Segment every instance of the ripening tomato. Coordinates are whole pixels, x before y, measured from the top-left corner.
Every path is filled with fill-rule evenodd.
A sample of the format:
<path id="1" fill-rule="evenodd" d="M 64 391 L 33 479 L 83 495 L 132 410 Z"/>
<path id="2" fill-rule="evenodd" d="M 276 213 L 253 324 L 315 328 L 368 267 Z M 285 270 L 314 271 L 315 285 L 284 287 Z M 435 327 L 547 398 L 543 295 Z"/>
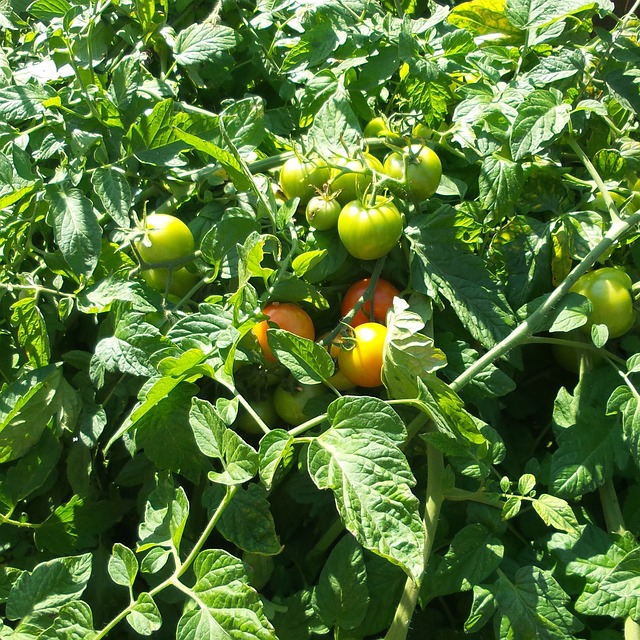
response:
<path id="1" fill-rule="evenodd" d="M 321 194 L 311 198 L 307 204 L 305 212 L 306 219 L 311 227 L 320 230 L 327 230 L 336 226 L 341 209 L 341 205 L 332 195 Z"/>
<path id="2" fill-rule="evenodd" d="M 373 260 L 387 254 L 398 242 L 403 232 L 403 218 L 395 204 L 389 199 L 377 197 L 375 202 L 364 203 L 360 200 L 354 200 L 345 205 L 341 211 L 338 220 L 338 231 L 340 239 L 349 253 L 356 258 L 366 260 Z"/>
<path id="3" fill-rule="evenodd" d="M 631 293 L 632 281 L 628 274 L 622 270 L 614 267 L 604 267 L 584 274 L 569 290 L 582 295 L 590 300 L 592 308 L 588 323 L 582 328 L 589 333 L 593 324 L 603 324 L 607 326 L 611 339 L 624 335 L 635 323 L 635 312 L 633 308 L 633 299 Z"/>
<path id="4" fill-rule="evenodd" d="M 190 229 L 183 221 L 173 215 L 153 213 L 147 216 L 144 221 L 144 236 L 134 242 L 140 256 L 145 263 L 156 265 L 169 263 L 186 258 L 195 252 L 195 241 Z"/>
<path id="5" fill-rule="evenodd" d="M 432 196 L 436 191 L 442 175 L 442 166 L 439 157 L 431 148 L 424 145 L 415 144 L 405 149 L 405 153 L 393 152 L 385 160 L 383 168 L 384 173 L 391 177 L 404 183 L 404 187 L 410 197 L 418 201 L 424 200 Z M 405 173 L 405 161 L 406 163 L 406 176 Z"/>
<path id="6" fill-rule="evenodd" d="M 290 332 L 301 337 L 311 340 L 315 340 L 315 328 L 311 317 L 298 305 L 294 303 L 283 303 L 275 302 L 268 305 L 263 309 L 263 313 L 270 319 L 261 322 L 256 325 L 252 329 L 257 338 L 266 360 L 273 362 L 277 360 L 268 344 L 267 337 L 267 331 L 271 324 L 275 325 L 279 328 Z"/>
<path id="7" fill-rule="evenodd" d="M 365 152 L 364 157 L 364 163 L 358 159 L 335 158 L 333 162 L 341 168 L 332 168 L 331 191 L 336 195 L 336 199 L 343 205 L 364 195 L 372 182 L 371 169 L 381 174 L 383 170 L 383 164 L 374 156 Z"/>
<path id="8" fill-rule="evenodd" d="M 330 169 L 321 161 L 315 161 L 305 160 L 295 156 L 286 161 L 281 168 L 279 176 L 280 187 L 288 199 L 299 198 L 302 204 L 306 204 L 324 184 L 328 182 L 330 177 Z"/>
<path id="9" fill-rule="evenodd" d="M 372 322 L 367 322 L 354 328 L 354 348 L 342 350 L 338 357 L 338 364 L 341 372 L 356 385 L 366 387 L 376 387 L 382 384 L 381 375 L 383 359 L 383 353 L 387 332 L 386 326 Z"/>
<path id="10" fill-rule="evenodd" d="M 171 279 L 169 280 L 170 269 L 158 268 L 144 270 L 141 274 L 144 280 L 154 289 L 162 293 L 167 293 L 182 298 L 194 287 L 198 280 L 198 276 L 192 273 L 184 267 L 171 271 Z"/>
<path id="11" fill-rule="evenodd" d="M 385 324 L 387 313 L 392 306 L 394 297 L 400 294 L 399 290 L 392 284 L 389 281 L 379 278 L 375 286 L 370 299 L 365 302 L 349 324 L 354 327 L 372 320 L 380 323 Z M 344 317 L 353 309 L 358 301 L 364 294 L 370 283 L 370 278 L 365 278 L 356 282 L 345 292 L 341 305 L 341 315 Z M 371 300 L 373 300 L 373 318 L 371 318 Z"/>

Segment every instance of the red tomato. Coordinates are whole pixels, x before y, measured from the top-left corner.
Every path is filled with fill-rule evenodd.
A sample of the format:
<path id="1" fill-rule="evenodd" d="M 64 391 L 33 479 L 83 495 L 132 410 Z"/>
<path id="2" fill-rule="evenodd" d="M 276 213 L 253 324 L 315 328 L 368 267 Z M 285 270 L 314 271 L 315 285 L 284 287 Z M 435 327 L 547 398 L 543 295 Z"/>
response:
<path id="1" fill-rule="evenodd" d="M 269 320 L 264 320 L 253 327 L 253 331 L 257 338 L 266 360 L 273 362 L 277 360 L 267 342 L 267 330 L 270 328 L 270 324 L 275 325 L 279 328 L 290 332 L 301 337 L 313 340 L 315 339 L 315 328 L 312 320 L 308 314 L 298 305 L 294 303 L 283 303 L 275 302 L 268 305 L 263 309 L 263 313 L 268 316 Z"/>
<path id="2" fill-rule="evenodd" d="M 385 324 L 388 310 L 393 306 L 393 298 L 400 294 L 399 290 L 392 284 L 386 280 L 379 278 L 375 286 L 370 300 L 366 301 L 350 322 L 351 326 L 355 327 L 371 320 L 371 299 L 373 300 L 373 319 L 380 323 Z M 369 277 L 356 282 L 346 291 L 341 304 L 341 315 L 344 317 L 354 308 L 357 302 L 365 292 L 370 282 Z"/>

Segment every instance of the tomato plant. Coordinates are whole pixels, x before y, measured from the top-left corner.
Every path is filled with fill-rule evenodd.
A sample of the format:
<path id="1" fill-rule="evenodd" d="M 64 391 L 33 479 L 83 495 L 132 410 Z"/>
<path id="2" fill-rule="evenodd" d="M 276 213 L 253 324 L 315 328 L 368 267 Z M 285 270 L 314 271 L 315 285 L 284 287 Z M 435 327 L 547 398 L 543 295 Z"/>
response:
<path id="1" fill-rule="evenodd" d="M 183 221 L 176 217 L 168 214 L 154 213 L 145 217 L 143 227 L 143 236 L 135 242 L 136 249 L 144 262 L 155 265 L 174 262 L 189 257 L 195 251 L 195 243 L 193 235 L 189 228 Z"/>
<path id="2" fill-rule="evenodd" d="M 335 227 L 342 207 L 335 197 L 325 194 L 320 194 L 310 199 L 306 206 L 305 215 L 309 225 L 319 230 L 327 230 Z"/>
<path id="3" fill-rule="evenodd" d="M 365 260 L 373 260 L 385 255 L 397 244 L 402 234 L 403 226 L 403 217 L 392 200 L 378 196 L 374 202 L 357 200 L 353 200 L 343 207 L 338 218 L 338 231 L 340 239 L 349 253 L 354 257 Z"/>
<path id="4" fill-rule="evenodd" d="M 368 322 L 354 327 L 352 347 L 343 349 L 338 357 L 338 364 L 345 377 L 358 386 L 367 387 L 379 387 L 382 383 L 381 376 L 383 360 L 383 352 L 388 328 L 381 324 L 372 322 Z"/>
<path id="5" fill-rule="evenodd" d="M 402 182 L 409 196 L 418 201 L 424 200 L 434 195 L 440 182 L 442 174 L 442 166 L 439 156 L 427 145 L 414 144 L 405 149 L 403 153 L 393 152 L 384 160 L 383 172 L 389 176 Z"/>
<path id="6" fill-rule="evenodd" d="M 307 160 L 294 156 L 285 161 L 280 170 L 279 179 L 280 187 L 288 199 L 299 198 L 302 204 L 306 204 L 323 185 L 329 180 L 330 174 L 329 168 L 320 160 L 317 161 Z"/>
<path id="7" fill-rule="evenodd" d="M 294 334 L 311 340 L 315 340 L 315 329 L 313 321 L 306 311 L 298 305 L 294 303 L 283 303 L 275 302 L 266 306 L 263 310 L 263 314 L 268 316 L 268 320 L 264 320 L 255 325 L 252 330 L 257 339 L 266 360 L 273 362 L 277 360 L 268 343 L 267 336 L 267 332 L 270 327 L 274 325 L 278 328 L 288 331 Z"/>
<path id="8" fill-rule="evenodd" d="M 333 163 L 338 167 L 332 169 L 332 177 L 330 183 L 332 193 L 334 193 L 337 200 L 343 205 L 348 203 L 363 196 L 372 183 L 372 179 L 371 170 L 381 173 L 383 169 L 382 163 L 374 156 L 366 152 L 363 156 L 364 162 L 359 159 L 350 159 L 342 157 L 338 157 L 334 158 Z"/>
<path id="9" fill-rule="evenodd" d="M 400 292 L 395 286 L 388 281 L 382 278 L 378 278 L 370 298 L 366 300 L 362 306 L 350 322 L 350 325 L 354 327 L 367 322 L 374 320 L 379 323 L 385 324 L 388 310 L 392 308 L 394 297 L 399 296 Z M 352 284 L 347 290 L 344 295 L 341 304 L 341 313 L 344 318 L 355 306 L 358 301 L 366 291 L 371 281 L 369 278 L 364 278 Z M 371 317 L 371 303 L 373 300 L 373 317 Z"/>
<path id="10" fill-rule="evenodd" d="M 635 314 L 631 293 L 632 281 L 628 274 L 620 269 L 612 267 L 604 267 L 585 274 L 572 286 L 571 291 L 582 295 L 589 299 L 593 307 L 588 322 L 585 326 L 585 330 L 589 331 L 594 324 L 606 324 L 610 338 L 615 338 L 625 334 L 633 325 L 635 321 Z"/>
<path id="11" fill-rule="evenodd" d="M 283 421 L 292 426 L 296 426 L 311 419 L 314 415 L 307 407 L 308 402 L 325 394 L 327 390 L 321 385 L 314 385 L 292 384 L 290 380 L 286 380 L 275 388 L 273 396 L 273 401 L 276 412 Z"/>

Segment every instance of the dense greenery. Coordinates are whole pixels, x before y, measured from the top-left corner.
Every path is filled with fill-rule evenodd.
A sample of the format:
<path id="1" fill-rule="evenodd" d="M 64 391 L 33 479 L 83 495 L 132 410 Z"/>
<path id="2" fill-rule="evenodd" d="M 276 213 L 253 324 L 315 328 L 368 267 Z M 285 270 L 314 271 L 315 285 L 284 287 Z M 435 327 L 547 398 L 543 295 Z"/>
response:
<path id="1" fill-rule="evenodd" d="M 225 0 L 212 4 L 189 0 L 18 0 L 0 7 L 0 375 L 0 582 L 1 638 L 63 640 L 137 637 L 254 640 L 450 638 L 640 640 L 640 393 L 640 333 L 633 306 L 640 274 L 637 226 L 640 221 L 640 24 L 635 3 L 624 16 L 609 0 L 483 0 L 445 5 L 428 0 Z M 369 301 L 379 280 L 398 292 L 388 313 Z M 341 311 L 344 293 L 365 277 L 366 287 Z M 296 315 L 269 326 L 266 317 L 284 306 Z M 348 329 L 362 308 L 373 321 Z M 588 274 L 601 267 L 612 289 Z"/>

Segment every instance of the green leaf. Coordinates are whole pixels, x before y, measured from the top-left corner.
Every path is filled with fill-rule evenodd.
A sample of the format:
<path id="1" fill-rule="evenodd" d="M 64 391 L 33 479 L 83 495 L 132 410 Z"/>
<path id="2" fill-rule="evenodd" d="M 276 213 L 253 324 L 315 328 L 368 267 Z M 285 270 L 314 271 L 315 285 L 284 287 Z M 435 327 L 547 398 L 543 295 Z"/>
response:
<path id="1" fill-rule="evenodd" d="M 311 476 L 319 489 L 332 489 L 343 524 L 364 547 L 400 566 L 411 576 L 419 576 L 423 570 L 422 551 L 424 543 L 424 531 L 419 514 L 419 503 L 409 488 L 415 485 L 415 480 L 405 457 L 397 445 L 404 436 L 404 427 L 398 417 L 381 401 L 371 398 L 347 398 L 336 399 L 329 407 L 327 416 L 333 427 L 311 441 L 307 454 L 307 463 Z"/>
<path id="2" fill-rule="evenodd" d="M 82 313 L 89 314 L 105 313 L 111 310 L 112 306 L 115 302 L 130 302 L 133 311 L 143 313 L 155 312 L 158 308 L 148 301 L 149 296 L 141 282 L 131 279 L 128 274 L 130 268 L 109 275 L 95 284 L 82 290 L 77 299 L 78 308 Z"/>
<path id="3" fill-rule="evenodd" d="M 449 214 L 441 216 L 427 216 L 404 230 L 411 243 L 412 251 L 412 280 L 417 290 L 423 293 L 431 294 L 424 281 L 433 283 L 441 295 L 447 299 L 462 322 L 474 338 L 489 348 L 510 334 L 515 324 L 514 315 L 505 298 L 501 287 L 490 275 L 482 259 L 471 252 L 461 243 L 450 237 L 451 222 Z M 449 224 L 443 229 L 446 220 Z"/>
<path id="4" fill-rule="evenodd" d="M 568 503 L 564 500 L 555 496 L 547 494 L 541 494 L 539 498 L 533 500 L 533 508 L 538 514 L 547 526 L 563 531 L 572 532 L 577 532 L 579 526 L 576 516 Z"/>
<path id="5" fill-rule="evenodd" d="M 156 546 L 179 550 L 182 537 L 189 513 L 189 503 L 184 489 L 180 486 L 176 487 L 169 474 L 163 474 L 156 477 L 156 486 L 147 499 L 144 512 L 144 520 L 139 527 L 139 537 L 140 543 L 136 551 L 141 552 Z"/>
<path id="6" fill-rule="evenodd" d="M 5 86 L 0 97 L 0 118 L 5 122 L 16 124 L 35 117 L 42 114 L 45 110 L 43 102 L 50 97 L 49 93 L 42 87 L 35 85 L 27 85 L 23 86 Z"/>
<path id="7" fill-rule="evenodd" d="M 339 41 L 335 27 L 325 16 L 314 22 L 312 28 L 305 30 L 297 43 L 290 48 L 281 65 L 281 71 L 286 73 L 293 69 L 300 70 L 317 65 L 327 59 L 339 45 Z"/>
<path id="8" fill-rule="evenodd" d="M 64 189 L 52 187 L 47 192 L 47 199 L 50 205 L 47 215 L 47 222 L 53 229 L 56 242 L 65 260 L 77 275 L 91 276 L 97 265 L 101 251 L 102 233 L 97 217 L 90 200 L 77 188 Z"/>
<path id="9" fill-rule="evenodd" d="M 145 636 L 150 636 L 162 627 L 162 620 L 160 612 L 150 593 L 143 592 L 138 597 L 132 609 L 126 618 L 130 626 L 139 634 Z"/>
<path id="10" fill-rule="evenodd" d="M 201 451 L 207 456 L 220 462 L 223 472 L 209 471 L 209 478 L 214 482 L 226 485 L 234 485 L 246 482 L 254 477 L 258 470 L 258 453 L 251 447 L 234 431 L 226 426 L 216 412 L 215 408 L 208 401 L 197 398 L 193 398 L 189 419 L 196 441 Z"/>
<path id="11" fill-rule="evenodd" d="M 260 479 L 267 490 L 270 490 L 283 474 L 292 466 L 294 459 L 294 439 L 285 429 L 273 429 L 261 439 L 259 447 L 259 471 Z"/>
<path id="12" fill-rule="evenodd" d="M 174 57 L 177 63 L 184 66 L 206 63 L 213 63 L 224 53 L 234 48 L 237 42 L 235 31 L 229 27 L 222 25 L 215 25 L 208 22 L 191 24 L 177 34 L 173 46 Z"/>
<path id="13" fill-rule="evenodd" d="M 97 167 L 91 178 L 92 184 L 105 210 L 112 219 L 121 227 L 125 229 L 129 228 L 130 224 L 129 213 L 133 202 L 131 190 L 126 178 L 117 168 L 107 168 Z"/>
<path id="14" fill-rule="evenodd" d="M 598 368 L 584 375 L 573 396 L 564 390 L 559 391 L 554 408 L 554 429 L 556 433 L 557 448 L 551 456 L 550 485 L 555 495 L 560 498 L 577 498 L 600 487 L 613 476 L 616 468 L 623 468 L 628 457 L 628 447 L 624 441 L 618 417 L 614 415 L 607 415 L 607 400 L 618 384 L 617 375 L 608 368 Z"/>
<path id="15" fill-rule="evenodd" d="M 37 636 L 39 640 L 91 640 L 95 637 L 96 633 L 93 626 L 93 615 L 90 606 L 81 600 L 77 600 L 64 605 L 58 610 L 52 625 L 41 634 Z"/>
<path id="16" fill-rule="evenodd" d="M 0 464 L 20 458 L 38 442 L 51 417 L 58 411 L 57 391 L 62 377 L 62 369 L 54 364 L 25 374 L 3 389 L 0 395 Z"/>
<path id="17" fill-rule="evenodd" d="M 179 621 L 176 636 L 177 640 L 193 640 L 201 638 L 227 638 L 231 640 L 277 640 L 274 630 L 264 614 L 262 603 L 257 593 L 248 585 L 249 579 L 244 566 L 240 560 L 221 550 L 210 549 L 200 552 L 193 565 L 196 580 L 193 591 L 201 605 L 195 610 L 187 611 Z"/>
<path id="18" fill-rule="evenodd" d="M 71 8 L 71 6 L 67 0 L 37 0 L 30 5 L 28 10 L 30 15 L 39 20 L 45 21 L 49 21 L 54 18 L 64 17 Z"/>
<path id="19" fill-rule="evenodd" d="M 18 342 L 27 355 L 29 362 L 33 368 L 43 367 L 49 364 L 50 352 L 50 343 L 45 320 L 37 304 L 35 295 L 17 300 L 11 307 L 11 321 L 17 333 Z"/>
<path id="20" fill-rule="evenodd" d="M 510 146 L 513 157 L 517 160 L 528 156 L 535 155 L 544 149 L 564 132 L 570 120 L 571 105 L 562 101 L 562 95 L 558 90 L 536 90 L 529 94 L 519 108 L 511 133 Z"/>
<path id="21" fill-rule="evenodd" d="M 120 543 L 114 543 L 112 553 L 108 562 L 108 573 L 112 580 L 118 585 L 126 587 L 132 587 L 138 573 L 138 561 L 133 551 Z"/>
<path id="22" fill-rule="evenodd" d="M 447 18 L 450 23 L 460 28 L 466 29 L 472 33 L 478 35 L 500 33 L 512 37 L 520 37 L 519 29 L 515 29 L 505 14 L 505 0 L 472 0 L 467 2 L 463 2 L 454 7 Z"/>
<path id="23" fill-rule="evenodd" d="M 475 586 L 473 589 L 473 601 L 469 615 L 464 624 L 464 628 L 465 632 L 470 633 L 480 630 L 492 618 L 496 611 L 497 605 L 495 598 L 489 589 L 481 586 Z"/>
<path id="24" fill-rule="evenodd" d="M 601 572 L 597 583 L 590 575 L 585 589 L 576 602 L 576 611 L 587 615 L 608 616 L 616 618 L 623 618 L 629 616 L 635 620 L 640 619 L 640 548 L 635 548 L 620 559 L 614 565 Z"/>
<path id="25" fill-rule="evenodd" d="M 303 384 L 318 384 L 332 376 L 335 368 L 330 355 L 326 349 L 313 341 L 280 329 L 268 329 L 267 334 L 268 343 L 279 362 L 288 368 L 296 379 Z"/>
<path id="26" fill-rule="evenodd" d="M 495 212 L 500 215 L 509 215 L 514 209 L 524 185 L 524 173 L 521 164 L 495 154 L 486 157 L 483 162 L 479 178 L 480 202 L 484 208 Z"/>
<path id="27" fill-rule="evenodd" d="M 62 557 L 38 564 L 32 571 L 25 571 L 17 578 L 11 589 L 6 607 L 7 619 L 14 620 L 24 619 L 44 611 L 55 610 L 70 602 L 79 598 L 86 587 L 90 577 L 92 568 L 92 555 L 88 553 L 83 555 L 68 557 Z"/>
<path id="28" fill-rule="evenodd" d="M 493 574 L 502 562 L 504 554 L 503 544 L 486 527 L 479 523 L 475 523 L 466 526 L 457 532 L 451 542 L 448 550 L 438 565 L 435 573 L 428 585 L 428 592 L 430 597 L 435 597 L 472 589 Z"/>
<path id="29" fill-rule="evenodd" d="M 367 584 L 367 574 L 362 547 L 355 540 L 351 535 L 346 534 L 336 545 L 331 552 L 321 572 L 315 592 L 315 605 L 321 619 L 329 628 L 334 627 L 347 630 L 354 629 L 363 622 L 367 614 L 369 599 Z"/>
<path id="30" fill-rule="evenodd" d="M 233 499 L 225 508 L 217 524 L 217 528 L 224 538 L 244 551 L 264 555 L 275 555 L 281 552 L 282 548 L 276 532 L 274 520 L 270 511 L 271 507 L 266 490 L 258 484 L 249 484 L 246 489 L 241 488 L 234 494 Z M 207 488 L 203 499 L 211 517 L 225 495 L 226 491 L 224 487 L 214 485 Z"/>
<path id="31" fill-rule="evenodd" d="M 313 148 L 320 154 L 328 158 L 334 155 L 344 155 L 344 144 L 349 148 L 356 148 L 362 136 L 362 132 L 357 118 L 351 106 L 348 93 L 343 87 L 339 87 L 333 95 L 325 102 L 316 115 L 309 131 L 309 147 Z"/>
<path id="32" fill-rule="evenodd" d="M 509 622 L 515 638 L 536 638 L 540 640 L 564 640 L 574 637 L 584 626 L 567 608 L 569 597 L 550 574 L 536 567 L 524 566 L 517 570 L 513 583 L 502 573 L 492 589 L 501 613 Z"/>
<path id="33" fill-rule="evenodd" d="M 524 30 L 533 27 L 539 27 L 553 22 L 582 11 L 596 7 L 604 11 L 614 11 L 614 4 L 606 0 L 506 0 L 506 14 L 510 22 L 516 27 Z"/>

